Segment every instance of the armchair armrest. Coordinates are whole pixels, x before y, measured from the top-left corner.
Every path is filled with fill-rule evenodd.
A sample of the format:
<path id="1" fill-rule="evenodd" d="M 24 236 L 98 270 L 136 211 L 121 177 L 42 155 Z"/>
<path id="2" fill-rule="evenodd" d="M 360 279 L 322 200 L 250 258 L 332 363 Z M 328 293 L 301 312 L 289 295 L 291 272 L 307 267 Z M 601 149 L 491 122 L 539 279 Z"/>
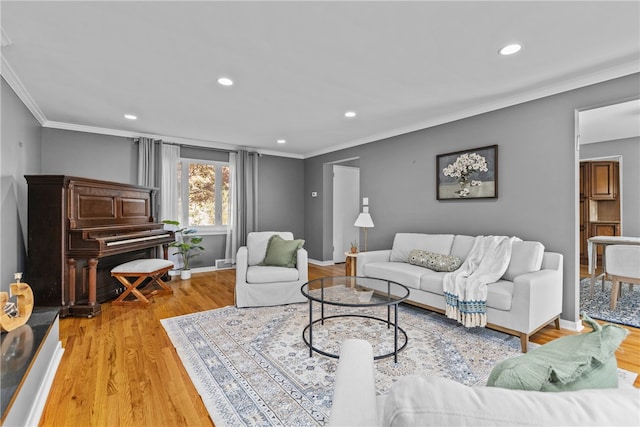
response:
<path id="1" fill-rule="evenodd" d="M 368 263 L 375 262 L 380 262 L 389 261 L 391 252 L 391 248 L 387 250 L 382 250 L 362 252 L 358 253 L 357 260 L 356 269 L 360 274 L 364 271 L 363 266 Z"/>
<path id="2" fill-rule="evenodd" d="M 373 426 L 378 425 L 378 413 L 375 388 L 375 376 L 372 347 L 367 341 L 359 339 L 348 339 L 341 344 L 340 355 L 335 378 L 332 407 L 330 413 L 329 426 Z"/>
<path id="3" fill-rule="evenodd" d="M 246 277 L 248 265 L 248 250 L 246 246 L 243 246 L 238 249 L 236 256 L 236 283 L 246 283 Z"/>
<path id="4" fill-rule="evenodd" d="M 308 252 L 303 248 L 297 250 L 296 267 L 299 273 L 299 280 L 304 282 L 308 282 Z"/>

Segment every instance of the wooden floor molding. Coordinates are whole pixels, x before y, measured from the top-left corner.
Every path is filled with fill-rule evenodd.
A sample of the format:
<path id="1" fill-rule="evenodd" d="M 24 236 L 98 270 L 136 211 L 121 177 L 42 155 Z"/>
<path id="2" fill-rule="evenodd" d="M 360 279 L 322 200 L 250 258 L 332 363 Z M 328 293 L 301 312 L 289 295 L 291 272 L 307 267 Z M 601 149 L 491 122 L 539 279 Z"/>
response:
<path id="1" fill-rule="evenodd" d="M 182 365 L 176 352 L 160 323 L 160 319 L 233 305 L 235 273 L 233 269 L 195 274 L 187 281 L 174 280 L 167 282 L 174 291 L 174 295 L 155 297 L 148 308 L 117 307 L 107 303 L 102 305 L 102 314 L 90 319 L 68 317 L 60 320 L 60 339 L 65 350 L 40 421 L 40 426 L 190 426 L 213 426 L 208 413 Z M 631 332 L 617 353 L 619 367 L 640 373 L 640 329 L 627 328 Z M 319 266 L 309 264 L 309 279 L 344 274 L 345 265 Z M 575 333 L 567 330 L 557 330 L 548 325 L 532 337 L 530 341 L 542 344 L 562 336 Z M 634 384 L 640 388 L 640 379 Z"/>

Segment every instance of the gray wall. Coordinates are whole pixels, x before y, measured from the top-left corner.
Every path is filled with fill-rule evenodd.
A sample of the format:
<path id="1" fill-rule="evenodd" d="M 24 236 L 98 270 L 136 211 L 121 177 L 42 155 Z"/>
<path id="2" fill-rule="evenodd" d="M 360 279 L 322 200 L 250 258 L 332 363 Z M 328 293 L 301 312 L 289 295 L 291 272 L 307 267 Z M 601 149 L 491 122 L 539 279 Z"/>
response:
<path id="1" fill-rule="evenodd" d="M 332 202 L 323 191 L 324 165 L 339 159 L 359 157 L 361 197 L 369 197 L 370 211 L 376 227 L 368 232 L 369 250 L 390 248 L 395 232 L 410 232 L 513 235 L 542 242 L 547 250 L 564 254 L 563 320 L 577 321 L 579 294 L 578 284 L 577 215 L 576 201 L 578 156 L 575 146 L 575 110 L 640 96 L 639 75 L 636 74 L 411 133 L 311 158 L 305 160 L 305 233 L 310 258 L 327 260 L 323 232 L 332 220 L 326 207 Z M 436 183 L 435 158 L 439 154 L 494 144 L 499 145 L 499 199 L 493 200 L 436 201 Z M 320 191 L 318 198 L 310 198 L 311 191 Z"/>
<path id="2" fill-rule="evenodd" d="M 41 152 L 42 130 L 41 126 L 9 86 L 4 79 L 0 79 L 1 118 L 0 123 L 1 132 L 0 155 L 0 167 L 1 187 L 0 194 L 1 206 L 0 229 L 0 290 L 7 292 L 11 283 L 15 282 L 13 273 L 23 271 L 26 265 L 27 217 L 27 186 L 24 174 L 40 174 L 41 164 Z"/>
<path id="3" fill-rule="evenodd" d="M 264 155 L 259 157 L 258 164 L 258 231 L 291 231 L 295 238 L 304 238 L 305 226 L 305 218 L 302 209 L 304 205 L 304 160 Z"/>
<path id="4" fill-rule="evenodd" d="M 626 236 L 631 236 L 640 237 L 640 137 L 580 145 L 580 159 L 583 160 L 615 156 L 621 156 L 621 194 L 622 234 Z"/>
<path id="5" fill-rule="evenodd" d="M 137 184 L 137 144 L 130 138 L 48 128 L 43 128 L 42 158 L 42 173 L 49 174 L 58 174 L 82 177 L 131 184 Z"/>
<path id="6" fill-rule="evenodd" d="M 41 129 L 36 121 L 38 132 L 42 133 L 42 147 L 38 146 L 38 160 L 42 152 L 42 168 L 27 173 L 36 173 L 63 174 L 133 184 L 137 183 L 137 144 L 130 138 L 119 137 L 82 132 L 47 128 Z M 292 231 L 297 238 L 304 238 L 304 217 L 302 213 L 304 184 L 303 161 L 299 159 L 294 159 L 271 156 L 261 156 L 259 160 L 258 216 L 258 226 L 260 230 L 283 230 Z M 207 249 L 191 263 L 194 268 L 214 266 L 215 260 L 225 258 L 226 235 L 222 234 L 204 235 L 203 246 Z M 181 150 L 181 155 L 192 158 L 223 161 L 228 161 L 228 153 L 184 146 Z M 25 201 L 24 232 L 26 241 L 26 201 Z M 16 98 L 22 109 L 28 112 L 22 103 Z M 23 178 L 25 196 L 26 200 L 26 183 Z M 14 261 L 8 265 L 16 265 Z"/>

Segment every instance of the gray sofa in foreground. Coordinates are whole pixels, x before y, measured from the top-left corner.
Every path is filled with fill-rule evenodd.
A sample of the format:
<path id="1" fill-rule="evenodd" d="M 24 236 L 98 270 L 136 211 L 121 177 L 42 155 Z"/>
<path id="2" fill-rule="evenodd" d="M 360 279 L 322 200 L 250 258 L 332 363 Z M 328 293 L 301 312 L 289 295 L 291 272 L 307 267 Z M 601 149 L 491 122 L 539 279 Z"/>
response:
<path id="1" fill-rule="evenodd" d="M 563 257 L 560 253 L 546 252 L 541 242 L 525 241 L 515 241 L 513 245 L 509 266 L 501 279 L 488 285 L 487 312 L 487 327 L 520 337 L 522 350 L 526 353 L 529 337 L 552 321 L 559 330 L 559 317 L 562 310 L 563 282 Z M 475 236 L 446 234 L 396 233 L 392 249 L 358 253 L 357 259 L 357 275 L 390 280 L 407 286 L 411 291 L 407 302 L 444 314 L 445 302 L 443 287 L 443 280 L 445 273 L 409 263 L 409 254 L 415 249 L 446 255 L 453 255 L 463 261 L 469 253 L 475 240 Z"/>

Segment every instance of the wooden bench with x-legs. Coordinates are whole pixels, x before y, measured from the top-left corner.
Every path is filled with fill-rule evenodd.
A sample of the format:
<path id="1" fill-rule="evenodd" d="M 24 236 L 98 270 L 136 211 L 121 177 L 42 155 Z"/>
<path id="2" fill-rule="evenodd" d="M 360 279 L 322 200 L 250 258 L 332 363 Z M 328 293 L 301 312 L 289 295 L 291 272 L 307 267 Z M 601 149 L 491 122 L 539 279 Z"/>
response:
<path id="1" fill-rule="evenodd" d="M 111 304 L 115 306 L 124 306 L 122 305 L 148 307 L 151 303 L 147 297 L 158 295 L 166 295 L 173 294 L 173 290 L 162 280 L 162 276 L 174 267 L 173 262 L 162 259 L 139 259 L 122 264 L 112 269 L 110 274 L 125 286 L 125 290 Z M 147 291 L 137 289 L 146 279 L 150 279 L 144 287 Z M 125 300 L 131 294 L 138 299 L 132 300 Z M 161 289 L 151 289 L 156 283 Z M 133 283 L 127 278 L 136 278 Z"/>

